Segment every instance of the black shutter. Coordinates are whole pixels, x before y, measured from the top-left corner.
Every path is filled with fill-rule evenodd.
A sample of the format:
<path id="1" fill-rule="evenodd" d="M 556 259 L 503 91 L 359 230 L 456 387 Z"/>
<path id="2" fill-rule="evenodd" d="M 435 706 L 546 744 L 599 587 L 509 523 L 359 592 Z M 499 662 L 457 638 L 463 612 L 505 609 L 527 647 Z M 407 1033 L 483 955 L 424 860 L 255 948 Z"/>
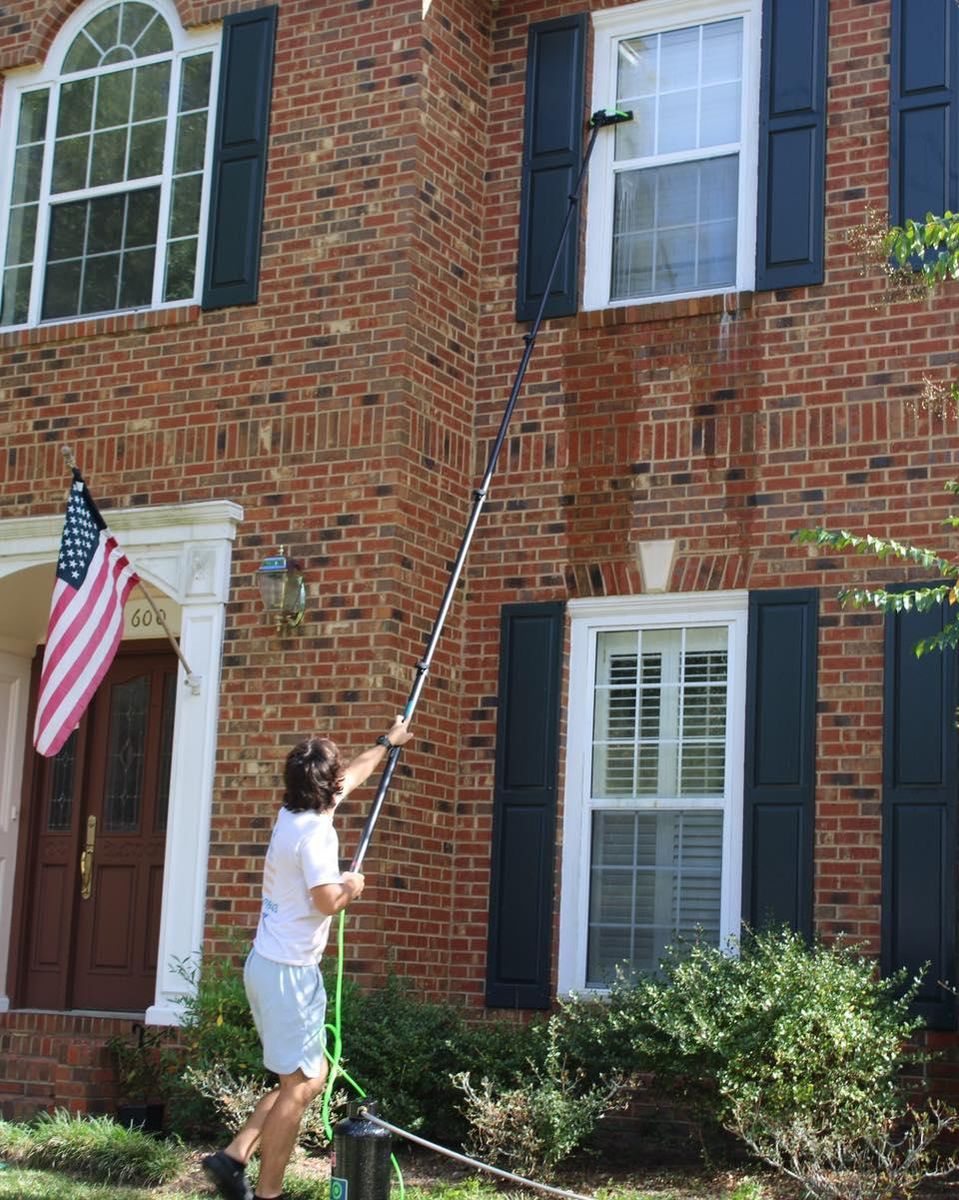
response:
<path id="1" fill-rule="evenodd" d="M 913 649 L 918 640 L 942 629 L 944 609 L 938 606 L 931 612 L 888 615 L 886 623 L 884 704 L 882 944 L 882 967 L 885 974 L 904 966 L 914 975 L 929 962 L 915 1007 L 932 1028 L 955 1028 L 955 999 L 937 984 L 941 979 L 955 984 L 955 912 L 957 751 L 956 714 L 956 652 L 930 652 L 917 659 Z"/>
<path id="2" fill-rule="evenodd" d="M 561 603 L 504 605 L 502 617 L 492 849 L 486 1004 L 492 1007 L 547 1009 L 551 1000 L 550 976 L 556 827 L 558 731 L 563 641 L 564 607 Z"/>
<path id="3" fill-rule="evenodd" d="M 959 134 L 954 74 L 959 62 L 957 51 L 959 23 L 955 0 L 893 0 L 890 77 L 890 212 L 893 224 L 899 225 L 908 218 L 922 221 L 928 212 L 940 215 L 957 204 L 957 138 Z"/>
<path id="4" fill-rule="evenodd" d="M 753 928 L 784 923 L 808 937 L 812 936 L 818 592 L 814 589 L 751 592 L 748 627 L 744 819 L 743 920 Z"/>
<path id="5" fill-rule="evenodd" d="M 226 16 L 224 20 L 213 159 L 211 196 L 202 307 L 212 308 L 257 302 L 259 265 L 266 173 L 267 148 L 277 8 L 273 6 Z"/>
<path id="6" fill-rule="evenodd" d="M 584 81 L 587 16 L 586 12 L 529 26 L 517 294 L 517 321 L 534 319 L 557 248 L 569 201 L 580 166 L 584 118 Z M 546 317 L 566 316 L 577 312 L 579 239 L 575 220 L 566 241 L 544 313 Z"/>
<path id="7" fill-rule="evenodd" d="M 816 284 L 824 279 L 824 187 L 828 0 L 765 0 L 763 5 L 756 288 L 762 290 Z"/>

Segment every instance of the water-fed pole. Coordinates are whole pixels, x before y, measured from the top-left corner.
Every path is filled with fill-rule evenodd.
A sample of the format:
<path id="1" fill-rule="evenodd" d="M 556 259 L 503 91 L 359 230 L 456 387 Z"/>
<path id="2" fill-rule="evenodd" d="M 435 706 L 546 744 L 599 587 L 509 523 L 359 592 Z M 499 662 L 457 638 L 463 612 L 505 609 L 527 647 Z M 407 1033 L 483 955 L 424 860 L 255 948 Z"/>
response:
<path id="1" fill-rule="evenodd" d="M 632 120 L 633 112 L 603 108 L 592 114 L 589 124 L 591 132 L 575 186 L 568 198 L 568 207 L 556 250 L 544 287 L 538 310 L 529 331 L 524 336 L 524 349 L 481 483 L 472 494 L 473 508 L 463 535 L 424 654 L 415 667 L 415 678 L 402 716 L 408 720 L 412 717 L 418 702 L 461 575 L 507 432 L 544 315 L 553 282 L 579 202 L 589 160 L 600 129 Z M 360 869 L 402 749 L 394 745 L 390 750 L 350 868 L 354 872 Z"/>

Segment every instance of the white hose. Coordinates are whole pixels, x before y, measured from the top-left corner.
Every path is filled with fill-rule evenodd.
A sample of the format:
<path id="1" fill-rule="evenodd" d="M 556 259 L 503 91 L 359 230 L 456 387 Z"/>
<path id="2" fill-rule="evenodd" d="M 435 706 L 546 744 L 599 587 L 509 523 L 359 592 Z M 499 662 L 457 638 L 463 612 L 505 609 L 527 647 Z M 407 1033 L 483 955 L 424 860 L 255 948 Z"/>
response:
<path id="1" fill-rule="evenodd" d="M 563 1190 L 519 1176 L 484 1163 L 429 1141 L 384 1121 L 364 1108 L 358 1109 L 365 1119 L 393 1133 L 422 1146 L 480 1170 L 540 1191 L 572 1200 L 593 1200 L 578 1193 Z"/>

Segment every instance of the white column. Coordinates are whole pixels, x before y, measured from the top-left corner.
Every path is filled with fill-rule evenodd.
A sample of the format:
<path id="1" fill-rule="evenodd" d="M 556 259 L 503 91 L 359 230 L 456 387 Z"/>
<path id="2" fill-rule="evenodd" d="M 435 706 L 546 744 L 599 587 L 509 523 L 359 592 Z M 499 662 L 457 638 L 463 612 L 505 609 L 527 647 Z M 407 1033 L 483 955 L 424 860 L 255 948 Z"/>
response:
<path id="1" fill-rule="evenodd" d="M 31 661 L 29 653 L 21 654 L 0 650 L 0 747 L 4 748 L 0 762 L 0 1013 L 9 1010 L 9 999 L 6 991 L 13 902 L 13 888 L 20 819 L 20 799 L 29 692 Z"/>

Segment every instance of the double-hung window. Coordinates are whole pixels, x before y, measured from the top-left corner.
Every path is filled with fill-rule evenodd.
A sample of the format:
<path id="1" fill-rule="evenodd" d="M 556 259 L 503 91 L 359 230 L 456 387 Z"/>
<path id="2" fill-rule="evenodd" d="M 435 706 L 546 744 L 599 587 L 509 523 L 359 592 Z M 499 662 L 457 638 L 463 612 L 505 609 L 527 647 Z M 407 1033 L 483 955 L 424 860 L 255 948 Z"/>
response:
<path id="1" fill-rule="evenodd" d="M 632 109 L 634 119 L 599 139 L 590 164 L 584 307 L 595 308 L 630 302 L 743 289 L 752 286 L 754 276 L 759 85 L 759 0 L 646 0 L 642 3 L 592 14 L 595 32 L 593 108 Z"/>
<path id="2" fill-rule="evenodd" d="M 219 30 L 186 35 L 170 0 L 113 0 L 81 6 L 66 22 L 41 69 L 7 77 L 0 128 L 0 153 L 10 166 L 6 195 L 0 195 L 0 244 L 3 248 L 0 326 L 16 326 L 189 302 L 198 296 L 212 137 L 209 103 L 218 54 Z"/>
<path id="3" fill-rule="evenodd" d="M 700 937 L 717 946 L 737 932 L 740 913 L 744 705 L 747 598 L 744 592 L 720 595 L 571 602 L 572 629 L 568 755 L 565 803 L 560 966 L 560 990 L 606 987 L 619 966 L 630 972 L 655 971 L 667 947 Z"/>

